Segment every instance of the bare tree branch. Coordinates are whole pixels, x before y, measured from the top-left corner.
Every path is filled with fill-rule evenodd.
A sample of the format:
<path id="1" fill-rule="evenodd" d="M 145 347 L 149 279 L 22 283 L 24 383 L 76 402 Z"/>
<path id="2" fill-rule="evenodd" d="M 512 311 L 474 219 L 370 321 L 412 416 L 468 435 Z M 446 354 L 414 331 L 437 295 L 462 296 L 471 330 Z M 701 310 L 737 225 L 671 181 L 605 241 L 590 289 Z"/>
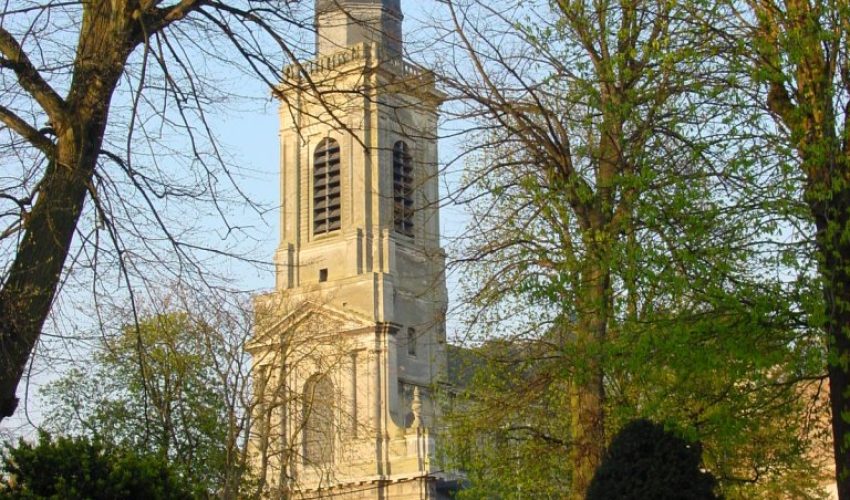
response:
<path id="1" fill-rule="evenodd" d="M 56 151 L 53 142 L 36 129 L 30 125 L 7 107 L 0 105 L 0 120 L 26 140 L 41 151 L 48 157 L 52 157 Z"/>
<path id="2" fill-rule="evenodd" d="M 3 57 L 0 61 L 0 68 L 9 68 L 14 71 L 20 84 L 40 105 L 54 123 L 55 126 L 67 121 L 65 110 L 65 103 L 50 85 L 46 82 L 27 56 L 15 38 L 4 28 L 0 25 L 0 53 Z"/>

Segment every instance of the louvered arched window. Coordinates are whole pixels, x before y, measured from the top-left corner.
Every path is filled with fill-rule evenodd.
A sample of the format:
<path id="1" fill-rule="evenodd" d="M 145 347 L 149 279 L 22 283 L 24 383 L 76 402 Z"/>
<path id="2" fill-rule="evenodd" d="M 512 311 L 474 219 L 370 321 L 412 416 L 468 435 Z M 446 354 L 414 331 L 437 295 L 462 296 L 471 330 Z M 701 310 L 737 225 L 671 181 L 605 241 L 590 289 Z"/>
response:
<path id="1" fill-rule="evenodd" d="M 339 143 L 333 139 L 327 137 L 317 147 L 314 154 L 314 193 L 313 200 L 314 204 L 313 215 L 314 234 L 325 234 L 341 228 L 341 184 L 340 161 L 341 157 Z"/>
<path id="2" fill-rule="evenodd" d="M 397 141 L 393 149 L 393 186 L 394 212 L 394 226 L 396 231 L 409 236 L 413 236 L 413 215 L 414 211 L 413 196 L 413 172 L 412 157 L 409 151 L 407 144 L 402 141 Z"/>
<path id="3" fill-rule="evenodd" d="M 334 386 L 327 376 L 321 375 L 315 375 L 309 379 L 305 386 L 303 402 L 303 453 L 304 463 L 310 465 L 333 463 L 335 438 L 334 431 Z"/>

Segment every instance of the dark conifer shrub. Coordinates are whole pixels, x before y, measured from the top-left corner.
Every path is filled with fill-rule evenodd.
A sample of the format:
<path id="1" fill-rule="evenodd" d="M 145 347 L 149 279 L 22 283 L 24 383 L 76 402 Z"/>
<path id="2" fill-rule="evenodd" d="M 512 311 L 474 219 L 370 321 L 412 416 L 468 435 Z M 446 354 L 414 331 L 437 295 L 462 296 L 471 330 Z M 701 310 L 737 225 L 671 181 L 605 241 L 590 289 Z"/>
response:
<path id="1" fill-rule="evenodd" d="M 711 474 L 700 470 L 701 450 L 699 443 L 691 443 L 665 430 L 662 426 L 641 418 L 627 424 L 612 441 L 602 462 L 595 474 L 587 493 L 587 500 L 719 500 L 713 491 L 717 482 Z"/>
<path id="2" fill-rule="evenodd" d="M 130 450 L 107 446 L 84 437 L 60 437 L 54 440 L 49 434 L 41 432 L 37 443 L 33 444 L 20 440 L 17 444 L 5 443 L 0 453 L 0 500 L 26 500 L 35 499 L 66 500 L 113 500 L 134 499 L 157 500 L 189 500 L 200 495 L 188 488 L 176 475 L 162 455 L 141 455 Z"/>

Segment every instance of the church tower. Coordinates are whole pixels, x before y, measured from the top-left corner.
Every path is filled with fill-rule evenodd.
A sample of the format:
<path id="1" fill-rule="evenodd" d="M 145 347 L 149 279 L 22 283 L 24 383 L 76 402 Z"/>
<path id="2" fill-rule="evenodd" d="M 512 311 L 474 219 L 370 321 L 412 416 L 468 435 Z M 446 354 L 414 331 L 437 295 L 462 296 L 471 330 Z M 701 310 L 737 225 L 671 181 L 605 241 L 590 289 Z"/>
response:
<path id="1" fill-rule="evenodd" d="M 445 499 L 448 482 L 437 464 L 439 412 L 435 401 L 446 371 L 444 253 L 439 245 L 438 180 L 436 136 L 438 109 L 443 97 L 435 88 L 433 74 L 403 60 L 402 15 L 399 0 L 316 0 L 316 59 L 287 66 L 279 90 L 281 176 L 280 244 L 276 253 L 276 290 L 256 299 L 257 329 L 247 349 L 252 354 L 255 395 L 252 453 L 255 466 L 272 497 L 363 499 Z"/>

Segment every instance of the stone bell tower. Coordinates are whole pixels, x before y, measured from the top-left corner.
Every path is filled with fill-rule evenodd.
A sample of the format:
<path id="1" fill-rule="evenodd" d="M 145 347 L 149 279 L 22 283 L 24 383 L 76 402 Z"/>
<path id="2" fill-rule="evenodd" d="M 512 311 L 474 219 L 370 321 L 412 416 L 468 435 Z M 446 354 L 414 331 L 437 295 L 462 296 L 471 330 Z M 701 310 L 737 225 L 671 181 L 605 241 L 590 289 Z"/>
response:
<path id="1" fill-rule="evenodd" d="M 258 328 L 247 348 L 252 355 L 256 401 L 252 444 L 254 462 L 272 497 L 302 498 L 413 499 L 446 498 L 448 482 L 437 464 L 439 412 L 435 400 L 446 371 L 444 253 L 439 245 L 438 180 L 436 135 L 438 111 L 443 95 L 435 89 L 433 74 L 403 60 L 402 17 L 399 0 L 316 0 L 316 59 L 287 66 L 279 88 L 281 177 L 280 244 L 276 253 L 276 290 L 256 299 Z"/>

